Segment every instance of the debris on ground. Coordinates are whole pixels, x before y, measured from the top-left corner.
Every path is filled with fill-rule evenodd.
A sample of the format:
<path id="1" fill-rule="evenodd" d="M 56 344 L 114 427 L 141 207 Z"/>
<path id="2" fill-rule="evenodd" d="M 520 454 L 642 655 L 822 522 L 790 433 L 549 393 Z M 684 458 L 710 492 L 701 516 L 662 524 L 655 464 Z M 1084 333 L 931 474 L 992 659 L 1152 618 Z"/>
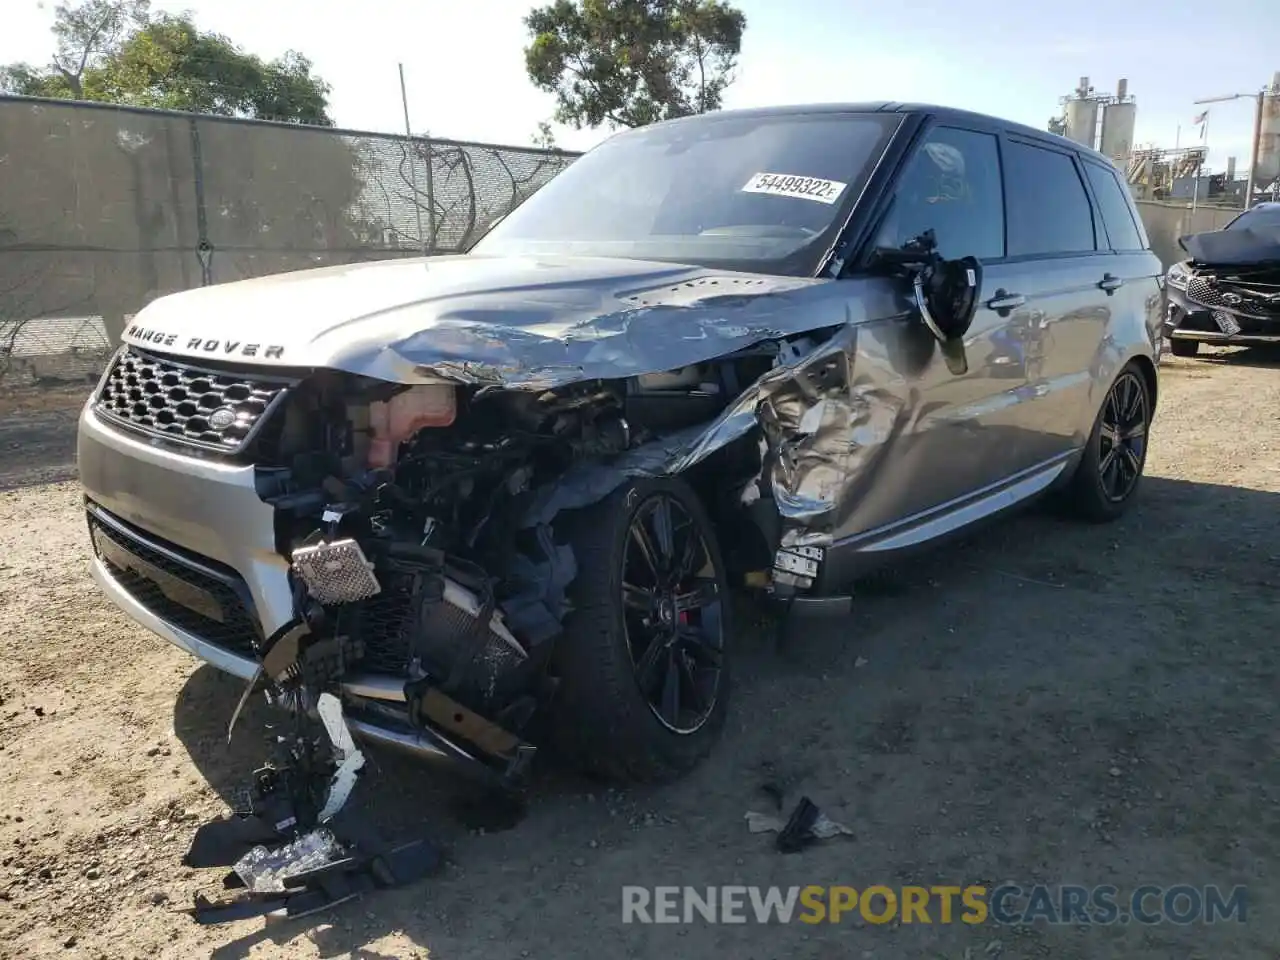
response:
<path id="1" fill-rule="evenodd" d="M 775 846 L 780 852 L 788 853 L 796 852 L 816 840 L 825 840 L 840 836 L 854 836 L 853 831 L 846 826 L 829 818 L 807 797 L 802 797 L 786 822 L 767 814 L 749 811 L 745 815 L 750 833 L 777 832 L 778 836 Z"/>
<path id="2" fill-rule="evenodd" d="M 189 912 L 201 926 L 255 917 L 301 917 L 344 903 L 372 890 L 399 886 L 418 880 L 440 865 L 440 850 L 423 838 L 392 847 L 344 808 L 365 761 L 343 717 L 341 703 L 330 693 L 320 695 L 316 711 L 330 741 L 328 755 L 320 748 L 321 738 L 306 735 L 299 715 L 294 736 L 279 738 L 286 758 L 279 766 L 268 764 L 255 772 L 254 781 L 234 815 L 200 825 L 182 862 L 190 868 L 230 867 L 221 884 L 237 893 L 216 902 L 198 893 Z"/>

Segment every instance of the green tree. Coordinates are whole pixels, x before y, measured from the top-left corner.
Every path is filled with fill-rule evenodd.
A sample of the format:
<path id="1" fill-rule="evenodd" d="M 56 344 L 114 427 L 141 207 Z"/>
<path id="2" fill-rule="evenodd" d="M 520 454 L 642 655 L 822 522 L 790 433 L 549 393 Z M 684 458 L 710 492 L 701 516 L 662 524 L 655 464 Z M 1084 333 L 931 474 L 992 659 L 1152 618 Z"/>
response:
<path id="1" fill-rule="evenodd" d="M 241 50 L 225 36 L 199 30 L 188 14 L 150 17 L 147 0 L 80 0 L 78 4 L 60 3 L 55 12 L 54 32 L 57 48 L 51 63 L 45 70 L 19 63 L 0 69 L 0 88 L 27 95 L 99 101 L 218 115 L 281 120 L 320 125 L 332 125 L 326 109 L 329 86 L 313 73 L 311 61 L 293 50 L 270 62 Z"/>
<path id="2" fill-rule="evenodd" d="M 543 149 L 557 149 L 557 145 L 554 132 L 549 122 L 544 120 L 538 123 L 532 136 L 531 141 L 534 146 Z"/>
<path id="3" fill-rule="evenodd" d="M 150 0 L 80 0 L 74 3 L 62 2 L 55 7 L 52 31 L 55 39 L 55 50 L 48 68 L 42 70 L 20 62 L 0 69 L 0 88 L 28 95 L 78 99 L 84 99 L 83 79 L 87 72 L 98 67 L 117 50 L 130 31 L 145 26 L 149 19 Z"/>
<path id="4" fill-rule="evenodd" d="M 601 125 L 633 127 L 660 120 L 719 109 L 725 90 L 732 81 L 746 23 L 743 13 L 722 0 L 555 0 L 551 4 L 534 10 L 524 20 L 532 39 L 525 51 L 526 68 L 533 85 L 556 96 L 556 120 L 579 129 Z"/>

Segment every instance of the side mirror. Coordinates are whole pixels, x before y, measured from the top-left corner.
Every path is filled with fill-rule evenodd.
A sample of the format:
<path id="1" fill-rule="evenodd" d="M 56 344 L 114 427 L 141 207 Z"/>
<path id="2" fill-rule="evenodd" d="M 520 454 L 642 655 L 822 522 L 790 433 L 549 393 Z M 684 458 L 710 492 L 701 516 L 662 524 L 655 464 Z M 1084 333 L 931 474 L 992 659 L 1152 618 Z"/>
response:
<path id="1" fill-rule="evenodd" d="M 898 249 L 882 249 L 875 251 L 871 262 L 908 278 L 921 319 L 936 339 L 945 346 L 960 340 L 969 328 L 976 312 L 982 279 L 982 265 L 974 256 L 948 260 L 938 254 L 936 237 L 931 229 Z"/>
<path id="2" fill-rule="evenodd" d="M 981 289 L 982 269 L 980 262 L 975 257 L 966 257 L 954 260 L 938 260 L 923 265 L 912 273 L 913 294 L 922 320 L 937 340 L 943 344 L 961 339 L 970 327 L 977 308 L 978 296 Z"/>

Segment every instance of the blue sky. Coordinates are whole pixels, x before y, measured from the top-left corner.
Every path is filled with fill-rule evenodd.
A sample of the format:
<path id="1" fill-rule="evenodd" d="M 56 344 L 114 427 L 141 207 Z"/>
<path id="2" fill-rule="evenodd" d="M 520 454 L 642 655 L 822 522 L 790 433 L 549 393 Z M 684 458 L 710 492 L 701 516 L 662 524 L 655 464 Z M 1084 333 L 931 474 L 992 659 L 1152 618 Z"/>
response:
<path id="1" fill-rule="evenodd" d="M 1078 0 L 1055 8 L 1012 0 L 845 2 L 834 0 L 738 0 L 749 20 L 737 81 L 726 98 L 726 106 L 883 99 L 927 101 L 995 114 L 1043 128 L 1083 74 L 1102 92 L 1125 76 L 1138 104 L 1135 144 L 1173 145 L 1179 123 L 1184 147 L 1199 135 L 1190 125 L 1196 98 L 1259 90 L 1280 67 L 1274 0 L 1223 0 L 1210 6 L 1177 0 Z M 531 4 L 515 0 L 153 0 L 156 10 L 191 10 L 200 25 L 225 34 L 248 50 L 270 58 L 292 46 L 308 55 L 332 86 L 331 109 L 341 126 L 374 130 L 403 130 L 396 63 L 405 63 L 413 129 L 459 139 L 525 144 L 554 105 L 529 85 L 522 68 L 523 16 Z M 5 22 L 0 38 L 0 62 L 48 59 L 52 2 L 4 0 Z M 1246 163 L 1254 118 L 1250 101 L 1213 105 L 1207 133 L 1211 164 L 1220 170 L 1229 153 Z M 561 146 L 584 149 L 600 139 L 606 131 L 557 131 Z"/>

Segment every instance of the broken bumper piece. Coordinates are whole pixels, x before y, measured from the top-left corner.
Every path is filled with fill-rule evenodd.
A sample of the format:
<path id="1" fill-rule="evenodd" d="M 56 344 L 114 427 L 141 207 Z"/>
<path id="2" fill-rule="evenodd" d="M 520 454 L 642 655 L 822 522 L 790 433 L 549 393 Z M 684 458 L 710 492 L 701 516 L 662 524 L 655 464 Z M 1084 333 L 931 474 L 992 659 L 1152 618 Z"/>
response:
<path id="1" fill-rule="evenodd" d="M 199 925 L 211 925 L 256 917 L 298 918 L 328 909 L 374 890 L 406 885 L 427 876 L 440 863 L 440 851 L 423 838 L 372 854 L 353 853 L 327 860 L 329 854 L 339 853 L 344 849 L 336 838 L 320 836 L 318 831 L 298 839 L 288 852 L 300 869 L 292 870 L 287 858 L 276 858 L 272 875 L 276 880 L 269 890 L 254 890 L 246 884 L 239 870 L 227 877 L 227 886 L 244 886 L 243 894 L 215 901 L 198 894 L 190 913 Z M 325 863 L 310 865 L 316 852 L 326 855 Z"/>
<path id="2" fill-rule="evenodd" d="M 426 875 L 439 863 L 439 851 L 423 839 L 392 847 L 384 844 L 350 817 L 341 815 L 365 760 L 354 741 L 338 698 L 327 692 L 318 699 L 317 712 L 331 744 L 331 756 L 323 756 L 316 739 L 299 732 L 288 744 L 288 760 L 280 769 L 269 765 L 256 772 L 254 784 L 236 815 L 200 826 L 183 861 L 187 867 L 233 866 L 222 886 L 242 892 L 217 902 L 197 894 L 191 914 L 199 924 L 213 924 L 254 917 L 301 917 L 339 904 L 375 889 L 403 885 Z"/>

